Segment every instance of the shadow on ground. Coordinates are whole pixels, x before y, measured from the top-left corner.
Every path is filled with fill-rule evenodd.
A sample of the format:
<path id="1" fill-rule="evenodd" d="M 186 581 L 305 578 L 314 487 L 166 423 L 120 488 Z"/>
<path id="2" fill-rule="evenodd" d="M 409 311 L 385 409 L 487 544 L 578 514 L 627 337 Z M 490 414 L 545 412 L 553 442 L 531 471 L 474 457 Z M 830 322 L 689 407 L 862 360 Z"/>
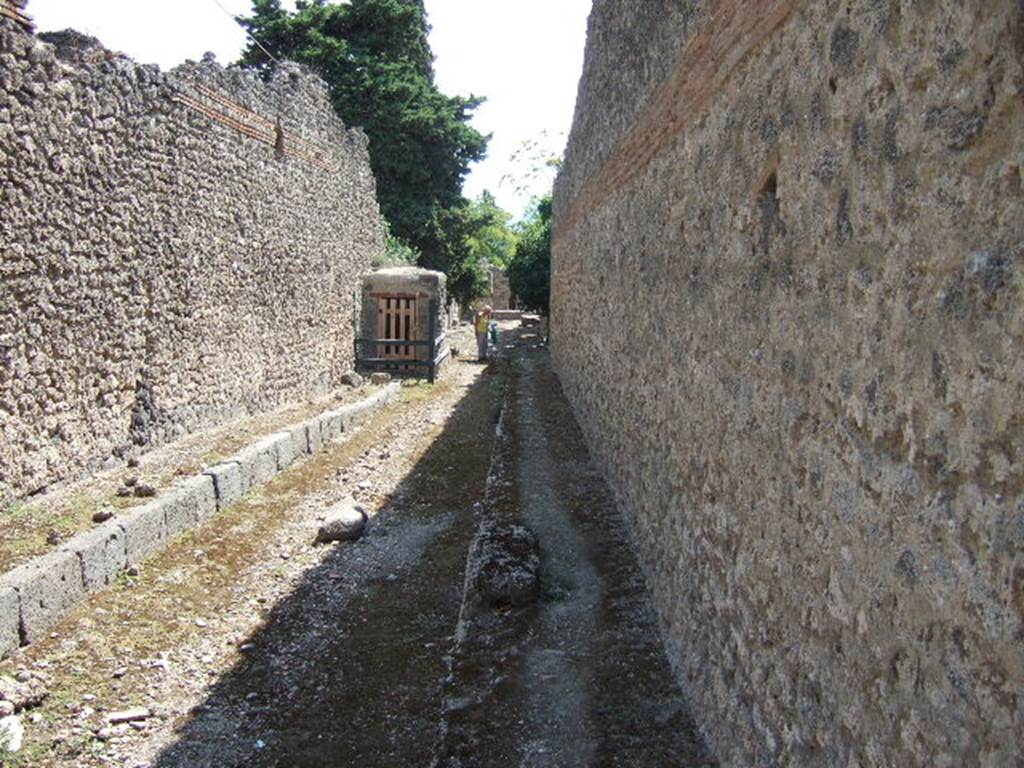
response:
<path id="1" fill-rule="evenodd" d="M 176 740 L 150 764 L 155 768 L 270 766 L 294 768 L 341 766 L 419 766 L 428 764 L 439 734 L 446 660 L 459 611 L 467 546 L 475 531 L 473 505 L 482 497 L 505 376 L 497 363 L 474 383 L 456 408 L 443 431 L 393 495 L 414 502 L 398 513 L 386 503 L 363 540 L 335 548 L 320 565 L 307 572 L 295 590 L 271 609 L 261 629 L 244 644 L 244 659 L 213 685 L 208 697 L 176 731 Z"/>
<path id="2" fill-rule="evenodd" d="M 707 757 L 667 662 L 628 533 L 603 478 L 590 461 L 582 436 L 538 338 L 532 333 L 512 333 L 512 363 L 495 362 L 467 390 L 442 431 L 393 495 L 402 505 L 386 504 L 365 538 L 335 549 L 275 606 L 245 647 L 243 660 L 213 684 L 208 697 L 175 732 L 175 740 L 152 762 L 152 768 L 365 768 L 680 768 L 707 765 Z M 531 528 L 539 538 L 541 599 L 526 608 L 474 611 L 463 606 L 466 559 L 479 522 L 497 513 Z M 504 401 L 507 412 L 498 438 L 495 427 Z"/>

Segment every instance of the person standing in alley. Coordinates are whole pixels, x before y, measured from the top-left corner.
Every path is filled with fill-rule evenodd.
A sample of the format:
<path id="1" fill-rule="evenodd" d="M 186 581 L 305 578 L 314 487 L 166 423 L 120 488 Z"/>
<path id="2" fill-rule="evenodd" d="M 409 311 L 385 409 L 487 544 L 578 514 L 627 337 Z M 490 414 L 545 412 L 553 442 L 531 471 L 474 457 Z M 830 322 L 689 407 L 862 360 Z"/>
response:
<path id="1" fill-rule="evenodd" d="M 489 305 L 485 305 L 477 311 L 474 318 L 474 327 L 476 335 L 478 350 L 478 360 L 482 362 L 487 360 L 489 325 L 492 313 L 492 309 Z"/>

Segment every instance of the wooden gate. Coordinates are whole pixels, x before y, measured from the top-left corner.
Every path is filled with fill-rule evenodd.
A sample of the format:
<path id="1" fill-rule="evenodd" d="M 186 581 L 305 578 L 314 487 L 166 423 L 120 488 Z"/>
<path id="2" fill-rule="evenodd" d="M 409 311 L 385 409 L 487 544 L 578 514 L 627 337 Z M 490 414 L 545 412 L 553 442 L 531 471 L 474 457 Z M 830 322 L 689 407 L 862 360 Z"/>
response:
<path id="1" fill-rule="evenodd" d="M 417 298 L 413 295 L 393 294 L 378 297 L 378 321 L 377 328 L 378 338 L 391 341 L 398 340 L 418 341 L 417 306 Z M 377 353 L 378 357 L 394 360 L 416 360 L 417 345 L 389 344 L 379 344 Z"/>
<path id="2" fill-rule="evenodd" d="M 354 340 L 354 358 L 357 370 L 388 371 L 403 374 L 425 373 L 432 384 L 435 380 L 438 367 L 449 357 L 449 350 L 444 344 L 447 334 L 438 332 L 437 322 L 438 312 L 437 300 L 421 295 L 420 300 L 429 302 L 426 317 L 426 329 L 421 328 L 417 316 L 417 294 L 375 293 L 365 297 L 376 302 L 377 318 L 375 336 L 371 338 L 357 336 Z M 353 328 L 361 328 L 361 310 L 358 294 L 353 294 Z"/>

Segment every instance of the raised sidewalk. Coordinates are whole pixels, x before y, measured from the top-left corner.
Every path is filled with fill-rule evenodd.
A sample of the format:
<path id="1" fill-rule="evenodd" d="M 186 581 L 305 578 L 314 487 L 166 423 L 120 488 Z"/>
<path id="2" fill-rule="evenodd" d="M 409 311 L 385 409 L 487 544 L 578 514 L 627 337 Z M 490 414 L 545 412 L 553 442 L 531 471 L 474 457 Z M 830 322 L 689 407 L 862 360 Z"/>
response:
<path id="1" fill-rule="evenodd" d="M 0 657 L 43 636 L 48 630 L 90 594 L 108 587 L 120 573 L 164 548 L 175 537 L 195 527 L 237 501 L 249 490 L 266 483 L 301 457 L 318 452 L 326 444 L 368 420 L 376 410 L 397 398 L 401 386 L 392 382 L 361 401 L 333 409 L 252 443 L 230 458 L 180 482 L 148 504 L 129 510 L 72 538 L 55 551 L 36 558 L 0 576 Z"/>

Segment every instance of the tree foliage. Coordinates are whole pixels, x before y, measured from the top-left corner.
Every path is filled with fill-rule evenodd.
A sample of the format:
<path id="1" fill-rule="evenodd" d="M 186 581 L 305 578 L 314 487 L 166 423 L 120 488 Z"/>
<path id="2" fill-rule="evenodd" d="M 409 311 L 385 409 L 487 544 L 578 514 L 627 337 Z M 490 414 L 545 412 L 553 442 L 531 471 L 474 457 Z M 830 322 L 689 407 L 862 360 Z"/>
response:
<path id="1" fill-rule="evenodd" d="M 552 197 L 548 195 L 540 199 L 521 224 L 519 228 L 519 240 L 508 268 L 508 273 L 511 289 L 526 308 L 536 310 L 546 315 L 549 309 L 551 244 Z"/>
<path id="2" fill-rule="evenodd" d="M 471 163 L 484 157 L 488 138 L 469 126 L 469 119 L 482 98 L 445 96 L 435 85 L 427 22 L 422 0 L 353 0 L 347 3 L 330 3 L 326 0 L 298 0 L 294 14 L 282 8 L 280 0 L 253 0 L 252 15 L 241 19 L 242 24 L 277 59 L 285 58 L 311 66 L 328 83 L 335 109 L 347 125 L 362 127 L 370 139 L 370 160 L 377 181 L 378 199 L 393 236 L 419 252 L 421 265 L 447 272 L 457 297 L 474 284 L 465 228 L 470 217 L 460 188 Z M 250 42 L 240 64 L 268 72 L 274 64 L 260 47 Z"/>
<path id="3" fill-rule="evenodd" d="M 498 205 L 494 197 L 485 190 L 477 200 L 469 204 L 477 225 L 467 241 L 472 259 L 478 262 L 485 262 L 503 269 L 507 267 L 514 253 L 518 240 L 518 235 L 511 223 L 512 216 Z"/>

